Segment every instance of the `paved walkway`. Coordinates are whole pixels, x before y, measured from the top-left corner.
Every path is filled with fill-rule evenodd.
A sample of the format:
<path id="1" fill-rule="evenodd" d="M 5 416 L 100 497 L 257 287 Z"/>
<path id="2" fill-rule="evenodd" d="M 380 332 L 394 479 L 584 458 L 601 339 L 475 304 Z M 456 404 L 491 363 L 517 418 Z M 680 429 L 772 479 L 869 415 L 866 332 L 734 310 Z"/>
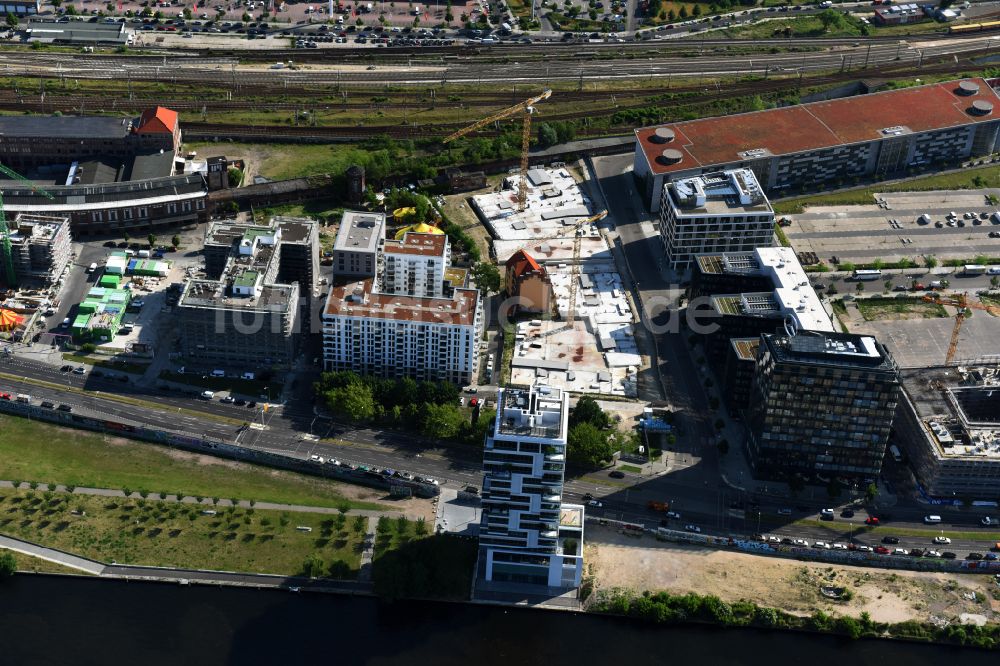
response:
<path id="1" fill-rule="evenodd" d="M 376 536 L 376 531 L 378 520 L 378 516 L 370 516 L 368 519 L 368 526 L 364 541 L 364 549 L 361 554 L 360 559 L 360 565 L 358 577 L 358 582 L 367 582 L 371 581 L 372 575 L 372 569 Z"/>
<path id="2" fill-rule="evenodd" d="M 26 541 L 6 536 L 0 536 L 0 548 L 6 549 L 82 571 L 94 575 L 102 575 L 106 567 L 103 563 L 91 560 L 61 551 L 46 547 Z"/>
<path id="3" fill-rule="evenodd" d="M 212 498 L 202 498 L 184 495 L 179 497 L 175 494 L 150 493 L 143 499 L 137 490 L 128 494 L 128 498 L 201 505 L 207 508 L 234 506 L 233 500 L 220 498 L 216 504 Z M 236 500 L 235 507 L 323 514 L 335 514 L 342 512 L 337 508 L 267 502 L 252 502 L 248 500 Z M 74 487 L 72 494 L 112 497 L 126 497 L 124 490 Z M 400 512 L 394 509 L 386 511 L 356 509 L 351 508 L 345 515 L 361 515 L 376 519 L 381 516 L 390 514 L 395 518 Z M 55 492 L 71 492 L 65 485 L 55 485 Z M 12 482 L 0 480 L 0 487 L 13 487 Z M 28 489 L 29 485 L 22 481 L 18 489 Z M 408 519 L 415 520 L 420 516 L 407 516 Z"/>

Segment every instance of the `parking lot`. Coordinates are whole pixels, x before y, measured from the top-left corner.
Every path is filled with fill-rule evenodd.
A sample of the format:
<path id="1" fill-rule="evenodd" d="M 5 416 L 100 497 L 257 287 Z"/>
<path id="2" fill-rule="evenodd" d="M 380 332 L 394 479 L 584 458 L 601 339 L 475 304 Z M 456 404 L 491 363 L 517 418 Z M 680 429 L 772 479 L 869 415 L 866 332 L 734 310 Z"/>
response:
<path id="1" fill-rule="evenodd" d="M 940 259 L 971 259 L 978 255 L 1000 256 L 1000 224 L 992 214 L 1000 210 L 1000 206 L 988 204 L 987 196 L 1000 194 L 998 190 L 969 190 L 880 194 L 876 205 L 809 207 L 803 214 L 790 215 L 791 225 L 784 229 L 796 252 L 814 252 L 823 262 L 831 262 L 835 256 L 840 262 L 869 263 L 877 259 L 889 262 L 932 255 Z"/>
<path id="2" fill-rule="evenodd" d="M 334 2 L 331 14 L 329 2 L 264 2 L 257 0 L 237 0 L 214 2 L 203 0 L 126 1 L 114 4 L 114 10 L 108 11 L 107 3 L 96 0 L 77 0 L 72 3 L 78 15 L 95 15 L 99 12 L 115 17 L 159 17 L 172 20 L 183 19 L 187 29 L 202 28 L 211 20 L 213 30 L 247 33 L 248 23 L 266 22 L 270 31 L 327 23 L 341 27 L 384 26 L 388 28 L 410 26 L 432 27 L 445 24 L 447 3 L 439 1 L 425 3 L 363 2 Z M 481 13 L 478 3 L 473 1 L 451 3 L 452 25 L 461 26 L 461 16 L 476 17 Z M 180 31 L 182 26 L 173 23 L 165 25 L 162 32 Z M 48 6 L 42 10 L 55 13 L 54 7 Z"/>

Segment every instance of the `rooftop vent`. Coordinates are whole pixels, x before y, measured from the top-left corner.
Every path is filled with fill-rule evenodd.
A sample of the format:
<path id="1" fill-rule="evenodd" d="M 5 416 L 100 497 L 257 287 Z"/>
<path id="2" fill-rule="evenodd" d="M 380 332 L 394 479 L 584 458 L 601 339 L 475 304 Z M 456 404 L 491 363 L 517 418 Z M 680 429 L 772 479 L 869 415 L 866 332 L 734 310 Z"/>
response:
<path id="1" fill-rule="evenodd" d="M 970 96 L 978 94 L 980 90 L 979 84 L 973 81 L 961 81 L 957 90 L 956 89 L 957 94 L 964 96 Z"/>
<path id="2" fill-rule="evenodd" d="M 974 115 L 978 115 L 982 116 L 991 114 L 993 110 L 993 105 L 991 102 L 984 100 L 975 100 L 969 110 L 970 113 Z"/>
<path id="3" fill-rule="evenodd" d="M 672 142 L 675 138 L 675 131 L 666 127 L 661 127 L 656 129 L 654 133 L 650 138 L 653 143 L 664 144 Z"/>
<path id="4" fill-rule="evenodd" d="M 681 162 L 683 158 L 681 151 L 673 149 L 665 149 L 657 159 L 661 164 L 670 165 L 676 164 Z"/>

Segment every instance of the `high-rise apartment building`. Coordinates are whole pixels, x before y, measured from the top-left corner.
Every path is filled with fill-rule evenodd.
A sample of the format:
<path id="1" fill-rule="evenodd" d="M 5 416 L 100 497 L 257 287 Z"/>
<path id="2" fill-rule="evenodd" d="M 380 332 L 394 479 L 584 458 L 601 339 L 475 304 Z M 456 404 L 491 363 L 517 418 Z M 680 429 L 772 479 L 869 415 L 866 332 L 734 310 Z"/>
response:
<path id="1" fill-rule="evenodd" d="M 559 588 L 579 587 L 583 565 L 583 507 L 562 502 L 568 427 L 568 395 L 560 389 L 538 386 L 529 389 L 501 388 L 498 397 L 498 409 L 494 426 L 485 443 L 480 541 L 481 557 L 485 564 L 484 580 L 535 584 Z"/>
<path id="2" fill-rule="evenodd" d="M 762 334 L 749 404 L 747 449 L 755 478 L 785 479 L 793 475 L 836 477 L 860 480 L 874 479 L 879 473 L 898 400 L 899 386 L 898 368 L 886 349 L 874 337 L 830 332 L 804 331 L 794 335 Z"/>
<path id="3" fill-rule="evenodd" d="M 450 244 L 446 235 L 407 231 L 400 240 L 386 240 L 383 247 L 385 266 L 385 274 L 382 286 L 382 293 L 423 297 L 443 297 L 445 288 L 445 271 L 451 260 Z"/>

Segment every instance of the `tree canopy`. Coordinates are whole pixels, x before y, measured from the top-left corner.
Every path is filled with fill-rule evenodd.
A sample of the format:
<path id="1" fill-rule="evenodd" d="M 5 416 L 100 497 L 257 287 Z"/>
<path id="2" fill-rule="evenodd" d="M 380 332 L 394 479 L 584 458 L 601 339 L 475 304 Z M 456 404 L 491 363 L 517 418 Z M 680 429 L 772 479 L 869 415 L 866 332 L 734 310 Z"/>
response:
<path id="1" fill-rule="evenodd" d="M 598 467 L 604 462 L 610 460 L 614 452 L 614 448 L 607 433 L 599 429 L 589 422 L 582 422 L 570 428 L 568 436 L 568 458 L 572 462 L 589 467 Z"/>

